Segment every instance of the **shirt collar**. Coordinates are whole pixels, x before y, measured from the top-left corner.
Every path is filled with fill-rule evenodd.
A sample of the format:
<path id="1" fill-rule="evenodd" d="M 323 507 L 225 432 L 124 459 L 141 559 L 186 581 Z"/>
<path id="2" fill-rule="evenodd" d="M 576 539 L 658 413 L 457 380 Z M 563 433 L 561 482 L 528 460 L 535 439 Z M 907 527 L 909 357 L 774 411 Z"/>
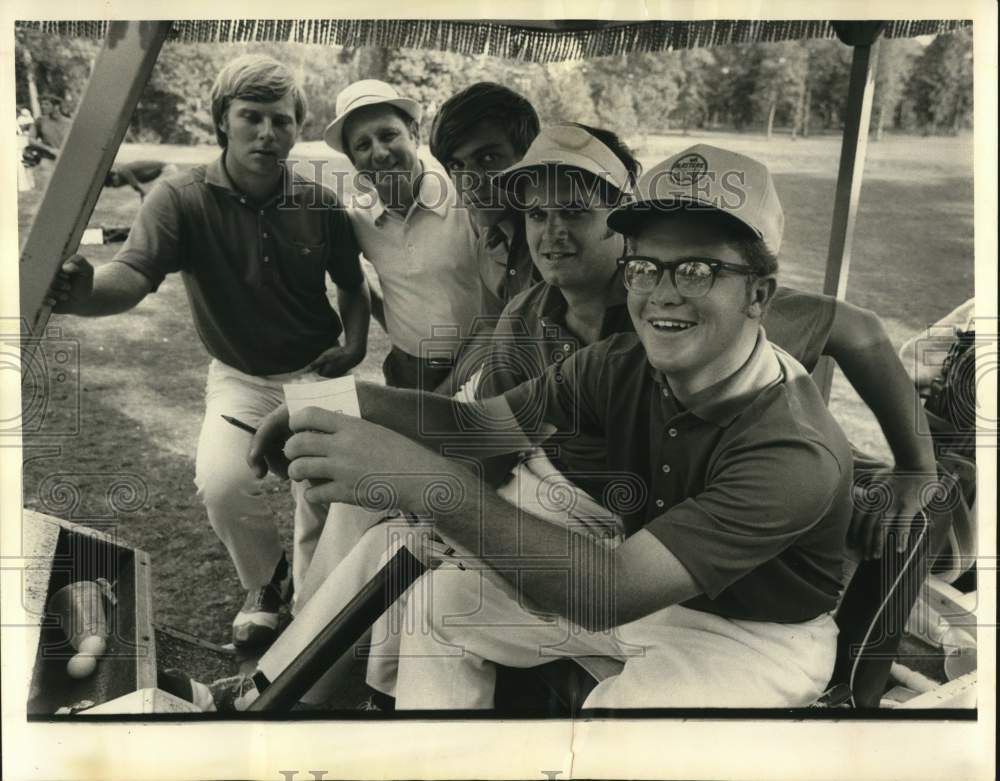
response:
<path id="1" fill-rule="evenodd" d="M 566 301 L 559 288 L 544 282 L 544 286 L 539 304 L 539 308 L 541 319 L 551 321 L 560 325 L 565 325 L 565 317 L 568 306 Z"/>
<path id="2" fill-rule="evenodd" d="M 222 154 L 206 166 L 205 180 L 207 184 L 223 189 L 235 194 L 240 195 L 233 184 L 224 165 L 224 151 Z"/>
<path id="3" fill-rule="evenodd" d="M 760 327 L 755 346 L 748 360 L 732 375 L 692 395 L 685 400 L 687 410 L 701 419 L 721 427 L 727 426 L 753 402 L 762 390 L 782 380 L 783 370 L 773 347 L 767 340 L 764 331 Z M 659 384 L 669 387 L 669 383 L 659 370 L 653 369 L 654 377 Z"/>
<path id="4" fill-rule="evenodd" d="M 418 178 L 419 186 L 412 205 L 406 215 L 407 219 L 416 209 L 421 208 L 435 214 L 442 219 L 446 217 L 455 195 L 449 185 L 447 175 L 438 169 L 429 166 L 421 159 L 422 171 Z M 362 207 L 371 209 L 375 226 L 381 228 L 390 213 L 375 191 L 372 189 L 363 193 L 359 198 L 359 203 Z"/>
<path id="5" fill-rule="evenodd" d="M 225 150 L 218 157 L 206 166 L 205 181 L 209 185 L 217 187 L 226 191 L 244 203 L 250 200 L 249 196 L 239 190 L 233 182 L 227 171 L 224 163 L 225 157 Z M 290 169 L 286 169 L 282 176 L 282 189 L 263 204 L 257 206 L 269 204 L 281 195 L 288 199 L 294 196 L 294 185 L 296 181 L 304 181 Z"/>
<path id="6" fill-rule="evenodd" d="M 539 305 L 540 316 L 542 320 L 565 326 L 566 316 L 568 305 L 559 287 L 544 283 Z M 625 301 L 619 301 L 608 305 L 605 309 L 602 338 L 619 331 L 621 322 L 631 322 Z M 611 281 L 617 280 L 617 276 Z"/>
<path id="7" fill-rule="evenodd" d="M 518 215 L 513 215 L 508 212 L 494 225 L 498 228 L 505 238 L 508 246 L 512 243 L 517 229 L 516 222 L 517 218 L 524 219 Z"/>

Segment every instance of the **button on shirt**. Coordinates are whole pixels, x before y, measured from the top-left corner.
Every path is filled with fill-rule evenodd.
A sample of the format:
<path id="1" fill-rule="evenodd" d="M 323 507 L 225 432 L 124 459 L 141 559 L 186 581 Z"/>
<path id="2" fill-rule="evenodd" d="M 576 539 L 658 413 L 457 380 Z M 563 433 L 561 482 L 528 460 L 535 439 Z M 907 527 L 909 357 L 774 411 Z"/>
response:
<path id="1" fill-rule="evenodd" d="M 349 215 L 363 253 L 377 272 L 383 296 L 388 335 L 393 345 L 413 356 L 428 357 L 427 340 L 434 338 L 434 348 L 439 349 L 468 335 L 479 310 L 480 295 L 476 253 L 477 239 L 467 210 L 458 203 L 457 195 L 444 172 L 425 166 L 416 199 L 404 218 L 386 208 L 373 192 L 364 192 L 356 196 L 349 210 Z"/>
<path id="2" fill-rule="evenodd" d="M 168 273 L 180 272 L 187 291 L 196 329 L 210 355 L 249 375 L 273 375 L 299 370 L 337 342 L 343 326 L 326 295 L 325 274 L 341 287 L 352 289 L 363 283 L 358 247 L 345 211 L 331 191 L 296 174 L 285 180 L 281 190 L 263 205 L 235 189 L 220 157 L 211 164 L 196 166 L 157 185 L 143 203 L 124 246 L 115 259 L 146 275 L 155 290 Z"/>
<path id="3" fill-rule="evenodd" d="M 627 535 L 645 527 L 682 562 L 704 592 L 684 606 L 732 618 L 782 622 L 806 621 L 834 608 L 841 583 L 844 544 L 851 511 L 852 458 L 848 444 L 804 368 L 785 352 L 769 344 L 762 332 L 751 358 L 735 374 L 698 394 L 684 408 L 648 363 L 644 349 L 635 334 L 618 335 L 581 350 L 557 368 L 504 394 L 524 430 L 536 430 L 544 422 L 555 426 L 559 435 L 572 436 L 575 429 L 606 437 L 607 469 L 641 476 L 647 492 L 643 502 L 623 512 Z"/>

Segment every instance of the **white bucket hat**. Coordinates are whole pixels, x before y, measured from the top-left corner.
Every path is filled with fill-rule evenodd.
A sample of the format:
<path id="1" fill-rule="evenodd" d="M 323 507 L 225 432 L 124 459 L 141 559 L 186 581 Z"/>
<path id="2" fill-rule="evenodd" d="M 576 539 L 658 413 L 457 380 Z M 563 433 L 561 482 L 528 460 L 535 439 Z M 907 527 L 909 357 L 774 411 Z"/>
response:
<path id="1" fill-rule="evenodd" d="M 383 103 L 396 106 L 419 123 L 422 113 L 420 105 L 414 100 L 401 97 L 394 87 L 380 80 L 369 79 L 354 82 L 346 87 L 339 93 L 336 103 L 337 116 L 324 130 L 324 140 L 334 150 L 346 154 L 343 142 L 343 125 L 352 112 L 364 107 Z"/>

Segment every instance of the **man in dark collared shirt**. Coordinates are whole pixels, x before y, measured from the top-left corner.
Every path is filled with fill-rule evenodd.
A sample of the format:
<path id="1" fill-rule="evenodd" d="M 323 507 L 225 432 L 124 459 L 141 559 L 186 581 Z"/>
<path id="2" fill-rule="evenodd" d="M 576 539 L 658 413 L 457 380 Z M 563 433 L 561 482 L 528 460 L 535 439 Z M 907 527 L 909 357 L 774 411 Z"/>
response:
<path id="1" fill-rule="evenodd" d="M 289 570 L 273 519 L 244 460 L 249 435 L 221 420 L 224 413 L 254 426 L 283 400 L 282 384 L 344 374 L 363 359 L 366 350 L 370 303 L 354 235 L 345 213 L 331 193 L 317 183 L 293 175 L 284 165 L 306 114 L 305 95 L 286 66 L 268 57 L 249 55 L 232 60 L 219 74 L 212 91 L 213 119 L 223 153 L 218 159 L 164 180 L 143 203 L 123 250 L 97 272 L 79 255 L 65 263 L 50 291 L 55 311 L 96 317 L 126 311 L 156 290 L 168 273 L 179 272 L 186 288 L 197 332 L 210 356 L 205 417 L 199 441 L 195 482 L 213 527 L 229 551 L 248 596 L 233 625 L 233 642 L 240 646 L 264 643 L 276 636 L 280 604 L 287 598 Z M 296 485 L 295 571 L 297 578 L 308 564 L 326 513 L 301 501 L 301 486 Z M 340 316 L 328 303 L 324 276 L 336 283 Z"/>

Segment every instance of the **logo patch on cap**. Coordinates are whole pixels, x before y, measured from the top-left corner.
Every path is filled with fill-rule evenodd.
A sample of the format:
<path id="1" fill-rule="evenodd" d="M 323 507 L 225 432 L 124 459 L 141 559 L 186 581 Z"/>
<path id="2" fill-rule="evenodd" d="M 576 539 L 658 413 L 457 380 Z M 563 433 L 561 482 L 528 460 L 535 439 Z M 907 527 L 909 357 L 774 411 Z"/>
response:
<path id="1" fill-rule="evenodd" d="M 692 185 L 708 172 L 708 162 L 702 155 L 695 153 L 690 153 L 681 157 L 671 166 L 669 174 L 671 181 L 679 185 Z"/>

